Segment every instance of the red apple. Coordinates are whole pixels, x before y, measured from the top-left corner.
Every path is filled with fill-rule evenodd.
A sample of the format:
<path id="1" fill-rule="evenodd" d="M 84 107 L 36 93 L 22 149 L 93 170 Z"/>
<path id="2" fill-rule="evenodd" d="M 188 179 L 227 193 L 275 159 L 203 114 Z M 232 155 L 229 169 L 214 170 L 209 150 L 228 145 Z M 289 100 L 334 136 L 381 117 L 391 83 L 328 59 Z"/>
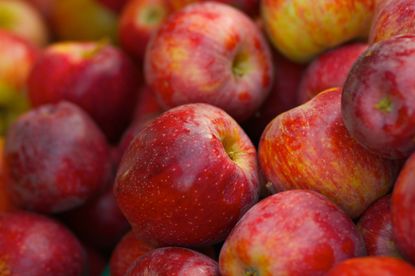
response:
<path id="1" fill-rule="evenodd" d="M 125 275 L 130 266 L 134 263 L 135 260 L 152 250 L 156 249 L 157 245 L 143 239 L 139 239 L 134 236 L 133 232 L 128 232 L 119 242 L 116 247 L 113 251 L 110 261 L 110 266 L 111 276 L 121 276 Z"/>
<path id="2" fill-rule="evenodd" d="M 222 108 L 239 121 L 246 119 L 259 107 L 266 97 L 271 87 L 273 71 L 270 51 L 263 36 L 253 21 L 236 9 L 220 3 L 209 2 L 193 4 L 171 15 L 153 37 L 149 44 L 145 59 L 145 74 L 148 85 L 155 91 L 162 106 L 166 108 L 177 106 L 182 104 L 200 102 L 208 103 Z"/>
<path id="3" fill-rule="evenodd" d="M 12 125 L 7 134 L 5 148 L 5 159 L 10 175 L 8 186 L 12 199 L 20 206 L 24 208 L 41 212 L 58 212 L 70 209 L 80 205 L 101 190 L 108 179 L 110 172 L 110 163 L 109 148 L 104 136 L 90 118 L 80 109 L 74 105 L 66 102 L 55 105 L 46 105 L 33 110 L 23 115 Z"/>
<path id="4" fill-rule="evenodd" d="M 7 175 L 5 169 L 6 169 L 4 159 L 4 140 L 1 136 L 0 139 L 0 213 L 6 211 L 12 210 L 13 206 L 6 188 Z"/>
<path id="5" fill-rule="evenodd" d="M 222 248 L 219 259 L 220 272 L 222 276 L 233 275 L 322 275 L 337 263 L 348 258 L 365 255 L 365 249 L 363 239 L 352 221 L 344 212 L 322 195 L 312 191 L 302 190 L 294 190 L 279 193 L 266 198 L 255 205 L 243 216 L 226 240 Z"/>
<path id="6" fill-rule="evenodd" d="M 409 156 L 415 149 L 415 79 L 412 75 L 412 70 L 415 65 L 415 36 L 409 35 L 385 40 L 371 46 L 354 65 L 344 85 L 344 90 L 342 100 L 342 111 L 344 123 L 352 138 L 374 153 L 387 158 L 403 158 Z"/>
<path id="7" fill-rule="evenodd" d="M 201 276 L 219 276 L 218 266 L 216 262 L 204 255 L 189 249 L 174 247 L 168 247 L 164 248 L 161 248 L 151 251 L 140 258 L 133 264 L 125 275 L 128 276 L 137 276 L 149 274 L 154 275 L 175 275 L 192 276 L 196 275 Z"/>
<path id="8" fill-rule="evenodd" d="M 332 268 L 327 274 L 327 276 L 358 276 L 387 275 L 396 275 L 415 276 L 415 268 L 409 264 L 399 259 L 394 258 L 390 257 L 381 257 L 367 257 L 355 258 L 343 261 Z"/>
<path id="9" fill-rule="evenodd" d="M 47 48 L 34 67 L 29 77 L 28 84 L 29 95 L 32 105 L 37 106 L 47 103 L 55 103 L 63 100 L 67 100 L 77 104 L 90 114 L 110 139 L 116 141 L 130 122 L 135 103 L 139 76 L 134 66 L 127 56 L 117 49 L 104 42 L 100 43 L 63 42 L 51 45 Z"/>
<path id="10" fill-rule="evenodd" d="M 308 102 L 276 117 L 267 127 L 262 135 L 259 147 L 259 159 L 261 167 L 268 181 L 272 183 L 276 191 L 280 191 L 292 189 L 312 189 L 325 195 L 344 210 L 353 218 L 358 217 L 374 201 L 387 193 L 393 185 L 397 169 L 395 162 L 381 158 L 369 152 L 352 139 L 343 124 L 340 107 L 341 95 L 341 89 L 335 88 L 321 93 Z"/>
<path id="11" fill-rule="evenodd" d="M 342 87 L 352 66 L 357 59 L 367 48 L 367 44 L 363 43 L 355 43 L 342 46 L 329 51 L 317 57 L 308 67 L 303 76 L 298 93 L 299 103 L 302 104 L 312 98 L 319 93 L 330 88 L 337 87 Z"/>
<path id="12" fill-rule="evenodd" d="M 406 162 L 399 175 L 394 188 L 392 196 L 392 201 L 391 210 L 393 234 L 397 245 L 403 255 L 407 257 L 413 262 L 415 262 L 415 214 L 413 211 L 413 207 L 415 203 L 415 154 L 412 154 Z"/>
<path id="13" fill-rule="evenodd" d="M 390 206 L 391 195 L 387 195 L 378 200 L 367 209 L 359 220 L 358 227 L 362 234 L 365 241 L 367 252 L 369 256 L 385 256 L 400 257 L 400 253 L 396 246 L 392 231 L 392 224 Z"/>
<path id="14" fill-rule="evenodd" d="M 71 233 L 66 228 L 49 218 L 32 213 L 20 212 L 14 213 L 0 213 L 0 275 L 31 275 L 35 276 L 48 275 L 65 275 L 72 276 L 83 275 L 86 264 L 85 253 L 81 245 Z"/>
<path id="15" fill-rule="evenodd" d="M 114 189 L 115 195 L 121 209 L 132 226 L 136 236 L 156 241 L 161 244 L 195 246 L 209 245 L 223 240 L 240 217 L 257 200 L 259 189 L 255 148 L 238 124 L 221 109 L 205 104 L 188 104 L 169 110 L 151 122 L 136 135 L 124 155 L 118 170 Z"/>

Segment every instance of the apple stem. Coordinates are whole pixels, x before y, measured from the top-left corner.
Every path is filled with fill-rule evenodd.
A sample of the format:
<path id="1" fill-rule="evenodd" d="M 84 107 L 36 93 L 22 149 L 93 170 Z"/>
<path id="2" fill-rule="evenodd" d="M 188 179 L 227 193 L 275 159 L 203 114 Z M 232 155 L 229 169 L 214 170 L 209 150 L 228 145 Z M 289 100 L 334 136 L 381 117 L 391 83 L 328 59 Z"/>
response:
<path id="1" fill-rule="evenodd" d="M 386 96 L 380 100 L 375 106 L 375 108 L 381 111 L 386 113 L 390 113 L 392 110 L 392 106 L 393 102 L 391 100 L 388 96 Z"/>

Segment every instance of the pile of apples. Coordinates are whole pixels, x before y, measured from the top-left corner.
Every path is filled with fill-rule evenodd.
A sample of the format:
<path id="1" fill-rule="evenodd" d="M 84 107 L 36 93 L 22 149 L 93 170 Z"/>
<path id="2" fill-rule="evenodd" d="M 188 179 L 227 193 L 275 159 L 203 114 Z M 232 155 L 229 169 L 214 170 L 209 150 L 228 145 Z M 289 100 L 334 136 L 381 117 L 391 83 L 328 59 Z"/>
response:
<path id="1" fill-rule="evenodd" d="M 0 0 L 0 276 L 49 275 L 189 275 L 259 276 L 270 275 L 415 275 L 415 1 L 411 0 L 187 0 Z"/>

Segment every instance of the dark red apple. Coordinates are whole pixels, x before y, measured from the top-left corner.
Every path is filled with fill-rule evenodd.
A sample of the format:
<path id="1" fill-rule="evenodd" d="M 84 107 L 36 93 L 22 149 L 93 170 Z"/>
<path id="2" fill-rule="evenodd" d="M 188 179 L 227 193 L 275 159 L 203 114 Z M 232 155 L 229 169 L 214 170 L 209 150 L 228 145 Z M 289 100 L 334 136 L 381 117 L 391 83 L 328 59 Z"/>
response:
<path id="1" fill-rule="evenodd" d="M 55 275 L 62 275 L 75 276 L 82 275 L 86 267 L 86 258 L 84 250 L 78 241 L 66 228 L 49 218 L 32 213 L 24 212 L 16 212 L 14 213 L 0 213 L 0 275 L 30 275 L 34 276 Z"/>
<path id="2" fill-rule="evenodd" d="M 385 40 L 371 46 L 353 66 L 345 83 L 342 101 L 342 111 L 344 123 L 352 138 L 374 153 L 384 157 L 397 159 L 409 156 L 415 149 L 415 79 L 412 74 L 415 63 L 415 35 L 408 35 Z"/>
<path id="3" fill-rule="evenodd" d="M 7 185 L 12 198 L 20 207 L 41 212 L 61 212 L 81 205 L 88 199 L 102 190 L 110 175 L 111 171 L 109 148 L 104 136 L 89 116 L 76 106 L 70 103 L 64 102 L 54 105 L 44 105 L 21 116 L 10 128 L 6 136 L 5 151 L 5 158 L 10 177 Z"/>
<path id="4" fill-rule="evenodd" d="M 335 264 L 349 258 L 366 255 L 363 239 L 351 219 L 340 209 L 325 197 L 313 191 L 301 190 L 293 190 L 276 194 L 266 198 L 255 205 L 243 216 L 226 240 L 222 248 L 219 259 L 220 272 L 222 276 L 241 275 L 323 275 Z"/>
<path id="5" fill-rule="evenodd" d="M 119 167 L 114 189 L 115 195 L 121 209 L 132 226 L 136 236 L 156 241 L 160 244 L 195 246 L 209 245 L 223 240 L 243 213 L 257 201 L 259 189 L 256 156 L 256 151 L 250 140 L 239 126 L 230 116 L 220 109 L 206 104 L 181 105 L 164 113 L 155 119 L 137 134 L 126 151 Z"/>
<path id="6" fill-rule="evenodd" d="M 125 276 L 137 276 L 149 274 L 154 275 L 165 275 L 196 276 L 194 275 L 203 276 L 219 276 L 218 265 L 215 261 L 204 255 L 189 249 L 174 247 L 167 247 L 153 250 L 138 259 L 129 269 Z"/>

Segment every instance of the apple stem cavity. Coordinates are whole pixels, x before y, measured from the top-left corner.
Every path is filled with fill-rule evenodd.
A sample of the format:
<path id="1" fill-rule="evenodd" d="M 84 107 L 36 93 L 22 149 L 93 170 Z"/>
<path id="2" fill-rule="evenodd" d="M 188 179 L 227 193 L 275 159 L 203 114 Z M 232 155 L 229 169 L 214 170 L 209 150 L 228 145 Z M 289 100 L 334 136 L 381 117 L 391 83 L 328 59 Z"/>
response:
<path id="1" fill-rule="evenodd" d="M 247 51 L 239 51 L 236 55 L 233 61 L 232 65 L 232 69 L 233 75 L 237 77 L 241 77 L 245 75 L 248 72 L 249 68 L 249 55 Z"/>
<path id="2" fill-rule="evenodd" d="M 392 104 L 393 104 L 391 99 L 387 96 L 386 96 L 380 100 L 375 106 L 375 108 L 385 113 L 390 113 L 392 110 Z"/>
<path id="3" fill-rule="evenodd" d="M 225 136 L 222 140 L 222 144 L 227 154 L 231 160 L 237 163 L 239 152 L 236 145 L 236 141 L 234 138 L 227 136 Z"/>
<path id="4" fill-rule="evenodd" d="M 249 268 L 245 270 L 244 276 L 259 276 L 259 274 L 257 270 L 253 268 Z"/>

